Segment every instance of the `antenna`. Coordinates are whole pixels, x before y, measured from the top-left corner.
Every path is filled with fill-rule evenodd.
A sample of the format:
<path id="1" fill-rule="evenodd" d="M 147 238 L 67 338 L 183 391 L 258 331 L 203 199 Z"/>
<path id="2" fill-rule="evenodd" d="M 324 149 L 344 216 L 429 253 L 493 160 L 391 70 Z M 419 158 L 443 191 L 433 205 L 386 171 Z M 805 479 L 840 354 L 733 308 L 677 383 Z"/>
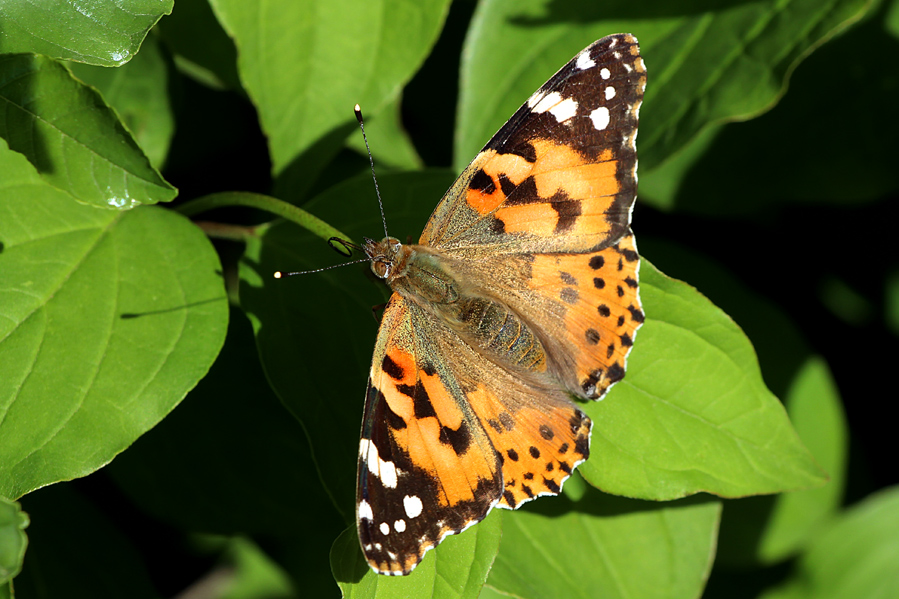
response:
<path id="1" fill-rule="evenodd" d="M 367 257 L 366 258 L 330 266 L 317 269 L 302 271 L 288 272 L 276 271 L 273 276 L 277 279 L 289 276 L 317 273 L 346 266 L 369 261 Z"/>
<path id="2" fill-rule="evenodd" d="M 329 246 L 336 251 L 347 257 L 352 256 L 352 249 L 366 254 L 366 258 L 321 268 L 303 271 L 286 272 L 278 271 L 274 272 L 274 278 L 279 279 L 289 276 L 317 273 L 345 266 L 366 262 L 372 259 L 366 252 L 364 248 L 352 242 L 336 237 L 331 237 L 328 241 Z M 364 129 L 364 124 L 360 106 L 356 104 L 353 109 L 360 126 L 368 155 L 378 203 L 384 229 L 385 237 L 388 237 L 386 219 L 375 172 L 373 159 Z M 337 248 L 335 244 L 340 245 L 342 250 Z M 390 243 L 387 250 L 390 251 Z"/>
<path id="3" fill-rule="evenodd" d="M 383 205 L 378 185 L 372 156 L 365 132 L 363 118 L 360 106 L 357 103 L 354 108 L 354 112 L 361 129 L 364 141 L 370 162 L 370 166 L 374 183 L 384 230 L 385 238 L 388 237 L 386 219 L 384 212 Z"/>
<path id="4" fill-rule="evenodd" d="M 342 255 L 348 257 L 352 255 L 352 250 L 356 250 L 364 253 L 364 248 L 356 244 L 338 237 L 332 237 L 327 241 L 330 247 Z M 273 276 L 277 279 L 289 276 L 315 273 L 359 263 L 369 261 L 368 256 L 366 258 L 312 270 L 289 272 L 276 271 Z M 343 249 L 338 249 L 335 244 L 340 245 Z"/>

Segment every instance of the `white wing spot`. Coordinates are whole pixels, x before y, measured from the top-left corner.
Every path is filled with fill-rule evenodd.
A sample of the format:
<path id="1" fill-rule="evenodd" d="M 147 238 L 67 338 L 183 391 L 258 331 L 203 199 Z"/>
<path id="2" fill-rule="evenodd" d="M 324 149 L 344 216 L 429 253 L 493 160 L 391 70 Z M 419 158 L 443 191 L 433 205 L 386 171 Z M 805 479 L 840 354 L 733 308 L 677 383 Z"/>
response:
<path id="1" fill-rule="evenodd" d="M 541 90 L 537 90 L 537 91 L 533 93 L 527 101 L 527 105 L 532 109 L 542 100 L 545 95 L 545 91 Z"/>
<path id="2" fill-rule="evenodd" d="M 536 113 L 543 113 L 562 101 L 561 95 L 557 92 L 553 92 L 544 96 L 530 108 Z"/>
<path id="3" fill-rule="evenodd" d="M 394 522 L 394 528 L 397 532 L 401 533 L 405 531 L 406 529 L 406 524 L 404 520 L 401 519 Z"/>
<path id="4" fill-rule="evenodd" d="M 373 514 L 372 509 L 370 505 L 366 500 L 361 500 L 358 506 L 358 514 L 360 519 L 365 518 L 363 519 L 373 520 Z"/>
<path id="5" fill-rule="evenodd" d="M 605 94 L 605 98 L 607 101 L 613 99 L 616 93 L 614 87 L 610 86 L 609 86 L 604 89 Z"/>
<path id="6" fill-rule="evenodd" d="M 606 80 L 610 78 L 611 74 L 609 69 L 605 67 L 601 69 L 600 74 L 602 78 L 602 79 Z"/>
<path id="7" fill-rule="evenodd" d="M 558 123 L 566 122 L 577 114 L 578 104 L 573 98 L 567 98 L 548 110 L 556 119 Z"/>
<path id="8" fill-rule="evenodd" d="M 576 63 L 577 69 L 584 70 L 593 67 L 597 64 L 591 59 L 589 51 L 584 51 L 578 55 Z"/>
<path id="9" fill-rule="evenodd" d="M 610 124 L 610 114 L 608 108 L 601 106 L 590 113 L 590 117 L 596 130 L 603 130 Z"/>
<path id="10" fill-rule="evenodd" d="M 423 505 L 419 497 L 406 495 L 403 500 L 404 508 L 406 513 L 409 518 L 414 518 L 418 516 L 422 513 Z"/>
<path id="11" fill-rule="evenodd" d="M 383 485 L 389 488 L 396 488 L 397 484 L 397 470 L 393 462 L 385 461 L 380 459 L 377 448 L 373 442 L 367 442 L 368 449 L 367 454 L 367 465 L 370 472 L 377 476 Z M 362 450 L 361 443 L 360 445 L 360 451 Z"/>
<path id="12" fill-rule="evenodd" d="M 629 72 L 631 72 L 633 69 L 631 65 L 627 63 L 622 63 L 625 69 Z"/>
<path id="13" fill-rule="evenodd" d="M 390 527 L 389 526 L 386 522 L 382 522 L 379 527 L 380 532 L 384 535 L 388 535 L 390 531 Z"/>

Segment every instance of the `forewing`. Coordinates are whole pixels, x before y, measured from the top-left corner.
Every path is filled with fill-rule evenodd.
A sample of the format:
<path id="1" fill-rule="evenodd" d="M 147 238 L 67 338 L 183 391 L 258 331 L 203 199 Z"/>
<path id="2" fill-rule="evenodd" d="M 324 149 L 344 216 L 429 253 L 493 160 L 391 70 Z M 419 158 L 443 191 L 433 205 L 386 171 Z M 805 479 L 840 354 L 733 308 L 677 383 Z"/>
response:
<path id="1" fill-rule="evenodd" d="M 493 246 L 493 250 L 537 253 L 599 251 L 626 233 L 636 192 L 636 133 L 646 76 L 636 39 L 631 34 L 617 34 L 600 39 L 577 55 L 538 90 L 496 134 L 461 175 L 438 205 L 420 239 L 420 243 L 448 250 L 477 246 Z"/>

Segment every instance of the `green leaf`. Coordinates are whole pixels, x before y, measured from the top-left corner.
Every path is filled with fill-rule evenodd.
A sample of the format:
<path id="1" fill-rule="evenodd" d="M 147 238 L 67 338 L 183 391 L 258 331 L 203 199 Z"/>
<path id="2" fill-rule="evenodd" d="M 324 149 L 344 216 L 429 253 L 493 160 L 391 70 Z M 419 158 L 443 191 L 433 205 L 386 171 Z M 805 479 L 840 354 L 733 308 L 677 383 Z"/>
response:
<path id="1" fill-rule="evenodd" d="M 20 510 L 20 504 L 0 496 L 0 586 L 17 576 L 21 569 L 28 541 L 25 531 L 29 524 L 28 514 Z"/>
<path id="2" fill-rule="evenodd" d="M 86 203 L 107 208 L 128 209 L 141 204 L 148 204 L 174 199 L 176 192 L 151 165 L 128 131 L 123 127 L 116 114 L 96 91 L 75 79 L 63 65 L 46 57 L 26 55 L 0 56 L 0 137 L 5 138 L 11 149 L 23 153 L 47 182 Z"/>
<path id="3" fill-rule="evenodd" d="M 30 543 L 22 572 L 14 581 L 17 597 L 64 597 L 68 599 L 158 599 L 159 595 L 154 589 L 145 565 L 137 549 L 116 523 L 108 517 L 106 510 L 75 490 L 71 484 L 59 484 L 40 490 L 24 498 L 21 502 L 32 518 L 29 530 Z"/>
<path id="4" fill-rule="evenodd" d="M 727 497 L 772 493 L 821 485 L 826 478 L 792 428 L 782 405 L 765 387 L 752 346 L 733 321 L 690 286 L 664 276 L 644 259 L 640 271 L 641 296 L 647 320 L 636 339 L 625 380 L 617 385 L 605 400 L 585 407 L 594 422 L 591 443 L 591 457 L 580 469 L 590 483 L 610 493 L 647 499 L 672 499 L 703 491 Z"/>
<path id="5" fill-rule="evenodd" d="M 651 503 L 614 497 L 592 490 L 577 502 L 561 498 L 537 502 L 504 518 L 503 541 L 487 584 L 502 593 L 530 599 L 557 597 L 687 598 L 700 596 L 713 562 L 721 503 L 708 498 L 683 500 L 662 504 Z"/>
<path id="6" fill-rule="evenodd" d="M 772 107 L 778 100 L 795 65 L 819 44 L 862 15 L 870 3 L 865 0 L 800 0 L 720 3 L 712 9 L 707 3 L 693 2 L 676 4 L 660 1 L 635 8 L 631 2 L 558 4 L 545 0 L 490 0 L 479 3 L 466 41 L 461 74 L 461 95 L 454 164 L 461 170 L 489 138 L 538 87 L 580 50 L 599 37 L 618 32 L 632 32 L 640 41 L 648 72 L 646 96 L 641 112 L 639 147 L 641 167 L 645 170 L 657 167 L 707 126 L 729 120 L 746 120 Z"/>
<path id="7" fill-rule="evenodd" d="M 500 510 L 494 510 L 485 520 L 460 534 L 447 537 L 441 545 L 430 551 L 410 575 L 399 577 L 378 575 L 371 570 L 363 558 L 354 526 L 343 532 L 332 548 L 332 570 L 345 598 L 376 598 L 381 599 L 414 597 L 439 599 L 476 598 L 489 573 L 502 537 L 502 523 L 505 519 Z"/>
<path id="8" fill-rule="evenodd" d="M 321 169 L 333 156 L 356 126 L 352 108 L 358 102 L 367 115 L 374 116 L 393 99 L 422 63 L 437 37 L 449 4 L 447 0 L 412 4 L 401 0 L 382 0 L 364 3 L 347 1 L 321 3 L 310 0 L 268 0 L 264 2 L 245 2 L 241 0 L 212 0 L 213 9 L 237 45 L 241 78 L 259 113 L 262 126 L 268 138 L 274 173 L 281 176 L 293 196 L 307 190 Z"/>
<path id="9" fill-rule="evenodd" d="M 226 304 L 218 257 L 201 231 L 179 215 L 153 207 L 124 212 L 97 209 L 72 201 L 70 197 L 42 181 L 23 156 L 0 145 L 0 294 L 3 316 L 0 320 L 0 494 L 15 498 L 44 485 L 85 475 L 101 467 L 164 417 L 205 374 L 221 347 L 227 324 Z"/>
<path id="10" fill-rule="evenodd" d="M 3 33 L 0 37 L 0 53 L 34 53 L 108 67 L 118 66 L 130 60 L 137 52 L 146 34 L 162 16 L 171 13 L 174 0 L 119 0 L 112 2 L 101 0 L 50 0 L 41 2 L 0 2 L 0 21 L 3 25 Z"/>
<path id="11" fill-rule="evenodd" d="M 848 597 L 864 597 L 868 599 L 888 599 L 899 595 L 899 570 L 896 566 L 899 561 L 899 487 L 894 486 L 870 496 L 848 510 L 812 543 L 807 553 L 800 558 L 794 577 L 783 586 L 762 595 L 763 599 L 785 599 L 789 597 L 813 597 L 817 599 L 834 599 Z"/>
<path id="12" fill-rule="evenodd" d="M 778 304 L 766 299 L 710 257 L 686 249 L 681 245 L 643 235 L 639 245 L 645 255 L 657 258 L 660 267 L 696 284 L 715 304 L 723 308 L 744 330 L 756 349 L 766 384 L 784 399 L 785 406 L 801 440 L 810 450 L 816 461 L 830 476 L 829 482 L 820 488 L 783 494 L 775 497 L 753 497 L 725 502 L 715 564 L 745 567 L 779 561 L 797 552 L 819 529 L 824 520 L 838 509 L 845 483 L 847 435 L 839 392 L 824 361 L 810 348 L 796 322 Z"/>
<path id="13" fill-rule="evenodd" d="M 114 108 L 122 121 L 154 166 L 161 169 L 174 133 L 174 117 L 169 100 L 168 67 L 157 37 L 149 37 L 140 52 L 127 64 L 115 69 L 72 63 L 67 66 L 78 79 L 98 89 L 106 102 Z"/>
<path id="14" fill-rule="evenodd" d="M 855 49 L 863 46 L 870 55 L 892 55 L 897 52 L 896 40 L 883 35 L 884 24 L 879 16 L 849 30 L 813 52 L 791 76 L 790 90 L 772 111 L 750 122 L 713 127 L 659 168 L 651 170 L 642 169 L 640 176 L 640 199 L 662 209 L 717 215 L 768 214 L 782 204 L 816 205 L 826 204 L 851 205 L 874 201 L 899 188 L 899 172 L 891 166 L 899 160 L 899 152 L 891 140 L 899 137 L 899 119 L 885 118 L 899 102 L 899 88 L 893 84 L 899 77 L 899 65 L 893 60 L 880 64 L 856 60 Z M 854 92 L 841 96 L 839 112 L 835 114 L 832 106 L 819 100 L 831 92 L 833 73 L 839 73 L 840 85 Z M 835 120 L 840 123 L 837 130 L 821 125 Z M 847 144 L 865 151 L 846 151 Z M 646 128 L 641 124 L 641 150 Z M 790 140 L 786 143 L 770 143 L 775 139 Z M 763 172 L 764 176 L 751 176 L 754 171 Z"/>
<path id="15" fill-rule="evenodd" d="M 226 343 L 209 372 L 189 394 L 187 399 L 155 428 L 141 437 L 106 469 L 134 503 L 159 520 L 186 530 L 208 531 L 226 535 L 249 534 L 310 537 L 313 530 L 321 530 L 327 544 L 345 527 L 331 506 L 330 500 L 315 476 L 308 441 L 300 425 L 286 412 L 266 382 L 258 358 L 249 321 L 239 312 L 230 321 Z M 304 576 L 308 588 L 310 578 L 328 567 L 324 547 L 319 547 L 318 560 Z M 234 443 L 240 439 L 265 439 L 257 443 Z"/>

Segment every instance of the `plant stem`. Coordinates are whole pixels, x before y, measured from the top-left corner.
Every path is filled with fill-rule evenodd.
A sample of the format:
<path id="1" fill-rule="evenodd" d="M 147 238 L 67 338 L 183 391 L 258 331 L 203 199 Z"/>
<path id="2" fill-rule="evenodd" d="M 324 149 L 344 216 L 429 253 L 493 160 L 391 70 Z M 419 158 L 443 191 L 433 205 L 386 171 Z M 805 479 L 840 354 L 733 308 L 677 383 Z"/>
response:
<path id="1" fill-rule="evenodd" d="M 282 200 L 261 194 L 246 192 L 221 192 L 204 196 L 181 205 L 176 210 L 185 216 L 191 216 L 214 209 L 235 206 L 246 206 L 269 212 L 295 223 L 316 235 L 326 240 L 335 237 L 342 239 L 349 239 L 348 237 L 324 221 L 301 209 Z"/>

